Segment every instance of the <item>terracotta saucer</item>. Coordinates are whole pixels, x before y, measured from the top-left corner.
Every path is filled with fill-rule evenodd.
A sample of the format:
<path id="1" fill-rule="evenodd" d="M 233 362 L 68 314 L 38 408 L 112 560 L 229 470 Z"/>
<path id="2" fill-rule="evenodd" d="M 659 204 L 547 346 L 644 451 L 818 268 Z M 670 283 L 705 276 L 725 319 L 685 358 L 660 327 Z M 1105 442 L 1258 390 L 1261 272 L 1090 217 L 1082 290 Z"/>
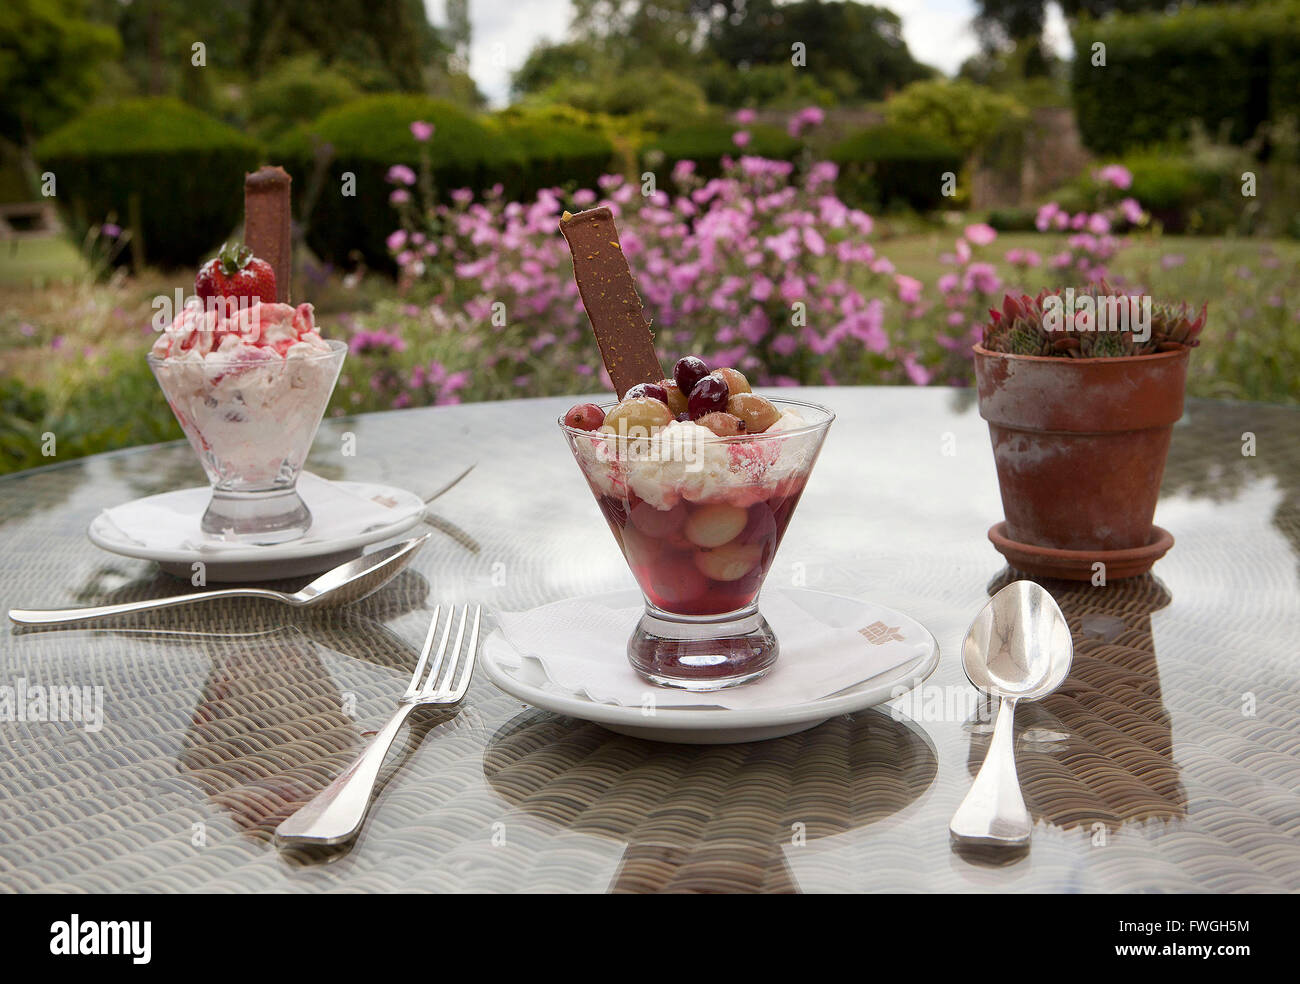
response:
<path id="1" fill-rule="evenodd" d="M 1033 575 L 1083 581 L 1091 580 L 1094 574 L 1093 565 L 1099 562 L 1104 564 L 1107 581 L 1137 576 L 1146 573 L 1173 545 L 1174 539 L 1169 532 L 1158 526 L 1152 526 L 1151 542 L 1142 547 L 1108 551 L 1068 550 L 1023 543 L 1010 539 L 1006 534 L 1006 522 L 1002 521 L 989 528 L 988 538 L 1013 568 Z"/>

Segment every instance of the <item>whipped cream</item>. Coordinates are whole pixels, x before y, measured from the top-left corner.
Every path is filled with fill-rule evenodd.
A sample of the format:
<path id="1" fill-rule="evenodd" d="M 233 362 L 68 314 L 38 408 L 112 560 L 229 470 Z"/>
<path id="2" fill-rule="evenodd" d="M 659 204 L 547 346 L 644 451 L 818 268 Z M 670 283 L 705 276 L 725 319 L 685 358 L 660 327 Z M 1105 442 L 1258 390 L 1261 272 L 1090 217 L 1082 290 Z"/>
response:
<path id="1" fill-rule="evenodd" d="M 228 487 L 263 487 L 287 483 L 302 465 L 338 375 L 345 349 L 333 347 L 317 333 L 310 304 L 256 303 L 227 317 L 195 306 L 185 308 L 153 344 L 154 372 L 172 409 L 213 482 Z"/>
<path id="2" fill-rule="evenodd" d="M 257 302 L 250 306 L 237 308 L 229 317 L 199 305 L 189 305 L 183 308 L 171 325 L 159 335 L 151 350 L 156 358 L 205 357 L 216 355 L 222 358 L 248 356 L 252 351 L 271 352 L 281 357 L 312 352 L 329 352 L 329 346 L 315 329 L 312 305 L 303 303 L 295 307 L 288 304 Z"/>
<path id="3" fill-rule="evenodd" d="M 610 433 L 580 438 L 576 442 L 584 471 L 598 493 L 625 500 L 631 493 L 661 510 L 670 509 L 683 499 L 690 502 L 727 502 L 744 507 L 771 497 L 784 483 L 808 470 L 809 445 L 797 437 L 783 440 L 766 437 L 804 426 L 804 419 L 789 408 L 764 433 L 763 439 L 743 440 L 721 438 L 694 421 L 675 421 L 647 437 L 620 438 Z"/>

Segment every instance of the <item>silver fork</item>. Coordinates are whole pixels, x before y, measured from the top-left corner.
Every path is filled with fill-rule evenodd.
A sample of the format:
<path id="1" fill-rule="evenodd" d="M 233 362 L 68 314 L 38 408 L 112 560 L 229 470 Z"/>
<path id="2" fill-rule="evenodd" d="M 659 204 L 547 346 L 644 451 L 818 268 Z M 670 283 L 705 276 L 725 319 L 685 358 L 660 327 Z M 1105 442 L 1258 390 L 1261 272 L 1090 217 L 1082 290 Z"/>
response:
<path id="1" fill-rule="evenodd" d="M 456 612 L 452 606 L 431 667 L 425 672 L 433 647 L 442 606 L 435 609 L 420 656 L 409 686 L 398 702 L 398 709 L 363 751 L 341 775 L 309 802 L 281 823 L 276 830 L 277 841 L 286 844 L 338 844 L 352 837 L 363 823 L 381 766 L 400 727 L 415 707 L 426 705 L 454 705 L 464 697 L 473 671 L 478 648 L 481 606 L 476 607 L 465 660 L 457 678 L 457 670 L 469 616 L 469 605 L 464 605 L 448 660 L 448 643 Z"/>

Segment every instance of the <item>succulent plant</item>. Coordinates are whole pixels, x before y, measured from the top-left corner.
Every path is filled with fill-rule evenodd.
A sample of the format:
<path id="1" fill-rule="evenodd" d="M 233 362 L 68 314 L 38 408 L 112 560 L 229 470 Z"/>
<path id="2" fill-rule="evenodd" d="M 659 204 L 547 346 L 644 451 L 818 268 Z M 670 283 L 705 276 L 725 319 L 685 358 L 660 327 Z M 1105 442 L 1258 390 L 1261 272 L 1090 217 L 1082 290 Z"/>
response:
<path id="1" fill-rule="evenodd" d="M 1139 302 L 1138 297 L 1115 292 L 1106 281 L 1073 292 L 1073 307 L 1061 290 L 1039 292 L 1037 296 L 1005 294 L 1001 309 L 990 309 L 990 321 L 984 326 L 983 347 L 989 351 L 1021 355 L 1085 358 L 1108 358 L 1149 354 L 1197 345 L 1208 313 L 1205 304 L 1195 316 L 1187 304 L 1152 304 L 1150 310 L 1150 335 L 1142 342 L 1126 325 L 1118 330 L 1108 326 L 1103 330 L 1094 329 L 1087 311 L 1077 311 L 1078 299 L 1086 296 L 1093 299 L 1086 306 L 1098 311 L 1103 304 L 1111 312 L 1119 312 L 1127 306 L 1127 314 L 1134 312 Z"/>

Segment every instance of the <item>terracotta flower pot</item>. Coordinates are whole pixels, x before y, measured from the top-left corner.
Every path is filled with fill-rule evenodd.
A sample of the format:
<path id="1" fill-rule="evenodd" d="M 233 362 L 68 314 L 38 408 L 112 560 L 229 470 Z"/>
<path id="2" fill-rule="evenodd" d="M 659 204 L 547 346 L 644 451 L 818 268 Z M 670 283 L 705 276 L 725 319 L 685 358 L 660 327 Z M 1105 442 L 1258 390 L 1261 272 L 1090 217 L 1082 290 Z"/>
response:
<path id="1" fill-rule="evenodd" d="M 1117 551 L 1149 546 L 1152 541 L 1153 519 L 1173 426 L 1182 414 L 1189 349 L 1133 357 L 1080 359 L 1013 355 L 991 352 L 978 345 L 974 349 L 980 414 L 989 424 L 1006 521 L 1005 535 L 1020 544 L 1071 551 Z"/>

